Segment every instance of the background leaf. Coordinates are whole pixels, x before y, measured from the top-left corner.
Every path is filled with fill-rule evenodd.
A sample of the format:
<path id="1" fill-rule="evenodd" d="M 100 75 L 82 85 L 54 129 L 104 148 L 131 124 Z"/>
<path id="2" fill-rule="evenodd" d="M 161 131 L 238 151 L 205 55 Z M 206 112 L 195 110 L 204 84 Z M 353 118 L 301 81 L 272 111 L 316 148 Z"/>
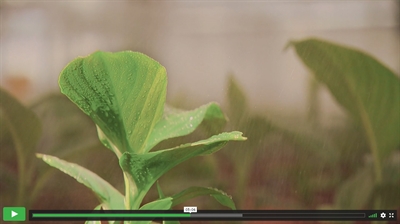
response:
<path id="1" fill-rule="evenodd" d="M 37 116 L 29 109 L 24 106 L 2 89 L 0 87 L 0 119 L 2 130 L 8 130 L 11 135 L 14 147 L 16 151 L 18 168 L 18 188 L 17 195 L 13 202 L 17 205 L 24 205 L 28 206 L 29 202 L 29 198 L 25 194 L 26 188 L 31 180 L 31 177 L 28 172 L 33 169 L 30 158 L 33 157 L 36 146 L 41 135 L 41 124 Z M 11 161 L 3 161 L 7 163 Z"/>
<path id="2" fill-rule="evenodd" d="M 234 74 L 229 74 L 228 85 L 227 98 L 229 110 L 229 116 L 231 120 L 233 126 L 237 127 L 242 124 L 248 112 L 249 107 L 248 109 L 247 99 L 244 92 L 233 75 Z"/>
<path id="3" fill-rule="evenodd" d="M 400 145 L 400 80 L 393 72 L 372 57 L 360 51 L 331 43 L 315 39 L 307 39 L 309 40 L 290 42 L 295 48 L 298 55 L 302 60 L 314 73 L 317 79 L 328 87 L 330 91 L 337 101 L 351 114 L 354 119 L 362 124 L 371 149 L 381 161 L 394 149 Z"/>
<path id="4" fill-rule="evenodd" d="M 202 187 L 191 187 L 171 197 L 173 198 L 172 203 L 173 201 L 172 207 L 182 203 L 190 199 L 200 196 L 206 195 L 210 195 L 211 196 L 221 204 L 234 210 L 236 209 L 235 205 L 231 197 L 224 192 L 220 190 L 214 188 Z"/>
<path id="5" fill-rule="evenodd" d="M 0 88 L 0 107 L 2 119 L 0 120 L 5 123 L 0 124 L 2 127 L 6 126 L 11 133 L 17 150 L 23 150 L 17 153 L 21 156 L 29 156 L 30 152 L 32 155 L 41 134 L 41 125 L 39 120 L 37 116 L 31 110 L 24 106 L 20 103 L 14 98 L 5 91 Z"/>
<path id="6" fill-rule="evenodd" d="M 65 96 L 60 93 L 51 93 L 42 98 L 37 101 L 30 107 L 37 115 L 42 123 L 43 131 L 39 144 L 38 152 L 42 153 L 55 155 L 61 158 L 75 151 L 80 152 L 82 148 L 86 148 L 90 146 L 99 144 L 96 132 L 96 128 L 93 125 L 93 121 L 86 115 L 72 102 Z"/>
<path id="7" fill-rule="evenodd" d="M 375 187 L 373 194 L 375 196 L 379 196 L 382 198 L 382 202 L 381 206 L 385 209 L 395 208 L 400 206 L 400 190 L 399 192 L 400 186 L 400 151 L 396 149 L 390 156 L 390 157 L 385 160 L 383 167 L 383 180 L 382 185 Z"/>
<path id="8" fill-rule="evenodd" d="M 98 197 L 100 201 L 105 209 L 124 209 L 124 199 L 123 195 L 107 182 L 100 177 L 96 174 L 90 171 L 85 168 L 73 163 L 70 163 L 53 156 L 41 154 L 37 154 L 37 157 L 42 159 L 45 162 L 51 166 L 56 168 L 74 178 L 79 182 L 83 184 L 92 190 Z"/>
<path id="9" fill-rule="evenodd" d="M 145 148 L 145 152 L 150 151 L 155 145 L 164 140 L 176 137 L 184 136 L 189 134 L 193 132 L 204 120 L 219 120 L 226 121 L 225 117 L 219 106 L 215 103 L 209 103 L 198 108 L 190 111 L 171 110 L 171 108 L 164 113 L 164 117 L 157 123 L 149 137 Z"/>
<path id="10" fill-rule="evenodd" d="M 61 73 L 59 83 L 62 92 L 66 95 L 86 113 L 90 116 L 108 138 L 116 145 L 119 150 L 114 152 L 119 156 L 123 152 L 128 151 L 138 153 L 143 153 L 144 145 L 148 138 L 154 126 L 162 116 L 166 93 L 166 87 L 167 81 L 165 68 L 157 62 L 145 55 L 140 53 L 127 51 L 115 53 L 103 52 L 98 51 L 84 58 L 77 58 L 67 65 Z"/>
<path id="11" fill-rule="evenodd" d="M 367 204 L 371 199 L 372 194 L 374 189 L 374 182 L 372 173 L 373 171 L 370 166 L 366 166 L 360 170 L 354 175 L 347 180 L 339 189 L 335 199 L 335 203 L 338 208 L 343 209 L 366 209 Z"/>

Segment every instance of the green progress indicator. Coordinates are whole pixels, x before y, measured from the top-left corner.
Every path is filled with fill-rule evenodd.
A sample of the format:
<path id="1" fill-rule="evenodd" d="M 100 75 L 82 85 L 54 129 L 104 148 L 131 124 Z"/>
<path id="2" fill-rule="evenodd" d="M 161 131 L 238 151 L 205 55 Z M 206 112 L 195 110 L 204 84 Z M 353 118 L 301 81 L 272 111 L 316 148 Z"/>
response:
<path id="1" fill-rule="evenodd" d="M 172 214 L 168 213 L 164 214 L 128 214 L 122 213 L 108 214 L 104 214 L 82 213 L 72 213 L 68 214 L 60 213 L 33 213 L 32 216 L 34 218 L 162 218 L 166 217 L 171 218 L 189 218 L 192 216 L 189 214 Z"/>

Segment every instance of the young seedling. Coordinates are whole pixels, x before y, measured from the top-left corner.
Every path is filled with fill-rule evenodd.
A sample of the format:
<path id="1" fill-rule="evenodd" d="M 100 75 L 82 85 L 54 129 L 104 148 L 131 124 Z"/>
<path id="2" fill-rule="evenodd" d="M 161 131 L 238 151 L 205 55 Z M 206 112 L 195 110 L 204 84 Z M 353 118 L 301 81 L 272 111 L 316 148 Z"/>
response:
<path id="1" fill-rule="evenodd" d="M 230 196 L 221 191 L 212 188 L 196 187 L 190 188 L 170 197 L 165 197 L 159 188 L 160 199 L 141 206 L 144 197 L 154 183 L 167 171 L 181 163 L 193 157 L 206 155 L 216 152 L 230 141 L 242 141 L 246 139 L 241 132 L 236 131 L 215 135 L 207 139 L 177 146 L 173 148 L 155 151 L 151 151 L 160 141 L 190 134 L 205 120 L 224 120 L 225 116 L 217 104 L 210 103 L 191 111 L 180 111 L 165 106 L 167 79 L 165 68 L 157 62 L 143 54 L 129 51 L 114 53 L 98 51 L 86 57 L 78 58 L 69 63 L 61 73 L 59 80 L 60 90 L 96 123 L 100 141 L 117 155 L 123 173 L 125 184 L 125 196 L 107 182 L 94 173 L 76 164 L 70 163 L 49 155 L 37 154 L 37 156 L 50 165 L 73 177 L 78 181 L 90 188 L 98 197 L 101 203 L 96 209 L 149 209 L 166 210 L 188 199 L 202 195 L 211 195 L 221 204 L 235 210 L 235 206 Z M 150 223 L 150 221 L 141 221 L 137 223 Z"/>

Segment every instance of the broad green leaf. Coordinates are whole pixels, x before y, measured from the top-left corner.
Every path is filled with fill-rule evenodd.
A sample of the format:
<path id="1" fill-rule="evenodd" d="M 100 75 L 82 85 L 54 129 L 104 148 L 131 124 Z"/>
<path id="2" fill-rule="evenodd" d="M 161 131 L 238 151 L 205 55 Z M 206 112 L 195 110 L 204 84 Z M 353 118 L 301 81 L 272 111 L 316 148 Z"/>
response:
<path id="1" fill-rule="evenodd" d="M 165 198 L 150 202 L 144 205 L 139 209 L 141 210 L 169 210 L 171 207 L 172 203 L 172 199 L 171 197 L 167 197 Z"/>
<path id="2" fill-rule="evenodd" d="M 360 170 L 354 175 L 347 180 L 339 189 L 335 198 L 335 202 L 336 206 L 340 209 L 363 209 L 371 199 L 372 194 L 374 190 L 374 186 L 373 171 L 370 166 L 366 166 Z"/>
<path id="3" fill-rule="evenodd" d="M 326 85 L 335 98 L 352 116 L 355 120 L 363 125 L 372 152 L 382 161 L 394 149 L 400 145 L 400 79 L 389 69 L 371 56 L 358 50 L 315 39 L 309 39 L 302 41 L 295 41 L 291 43 L 295 48 L 298 55 L 302 60 L 313 72 L 318 80 Z"/>
<path id="4" fill-rule="evenodd" d="M 204 187 L 191 187 L 183 191 L 171 197 L 173 198 L 172 202 L 173 202 L 171 207 L 173 207 L 195 197 L 206 195 L 210 195 L 211 196 L 221 204 L 234 210 L 236 209 L 235 205 L 231 197 L 224 192 L 220 190 L 214 188 Z"/>
<path id="5" fill-rule="evenodd" d="M 155 125 L 162 117 L 166 94 L 166 87 L 167 81 L 165 68 L 157 62 L 145 55 L 140 53 L 127 51 L 115 53 L 104 52 L 98 51 L 86 57 L 76 59 L 67 65 L 61 73 L 59 80 L 59 84 L 62 92 L 83 110 L 86 114 L 90 116 L 108 139 L 116 146 L 118 152 L 114 151 L 117 155 L 127 151 L 134 153 L 143 153 L 145 144 Z"/>
<path id="6" fill-rule="evenodd" d="M 141 198 L 134 198 L 131 200 L 141 200 L 156 180 L 169 170 L 179 164 L 193 157 L 207 155 L 217 151 L 227 144 L 227 142 L 232 140 L 237 141 L 242 141 L 247 139 L 242 137 L 242 133 L 235 131 L 236 132 L 224 133 L 210 137 L 212 138 L 192 143 L 184 144 L 174 148 L 152 152 L 144 154 L 136 154 L 125 152 L 120 159 L 120 165 L 123 170 L 129 174 L 130 181 L 134 183 L 130 186 L 135 188 L 130 191 L 135 192 L 139 191 L 136 195 Z M 134 205 L 134 202 L 130 203 Z"/>
<path id="7" fill-rule="evenodd" d="M 160 142 L 164 140 L 176 137 L 187 135 L 191 133 L 201 124 L 203 120 L 221 120 L 225 121 L 226 119 L 224 115 L 219 106 L 215 103 L 209 103 L 198 108 L 194 110 L 188 111 L 172 110 L 168 107 L 164 114 L 164 117 L 157 123 L 149 137 L 145 148 L 145 152 L 149 151 L 156 145 Z"/>
<path id="8" fill-rule="evenodd" d="M 2 89 L 0 87 L 0 125 L 2 129 L 10 132 L 16 152 L 18 169 L 18 179 L 17 196 L 14 200 L 14 203 L 21 205 L 28 203 L 29 199 L 25 194 L 27 184 L 31 181 L 28 168 L 31 165 L 30 158 L 34 156 L 34 151 L 41 135 L 41 123 L 35 114 Z"/>
<path id="9" fill-rule="evenodd" d="M 104 209 L 124 209 L 124 198 L 121 193 L 108 183 L 96 174 L 87 169 L 76 164 L 65 161 L 53 156 L 41 154 L 37 154 L 37 157 L 41 159 L 45 162 L 51 166 L 56 168 L 74 178 L 79 182 L 83 184 L 94 192 L 101 202 Z"/>

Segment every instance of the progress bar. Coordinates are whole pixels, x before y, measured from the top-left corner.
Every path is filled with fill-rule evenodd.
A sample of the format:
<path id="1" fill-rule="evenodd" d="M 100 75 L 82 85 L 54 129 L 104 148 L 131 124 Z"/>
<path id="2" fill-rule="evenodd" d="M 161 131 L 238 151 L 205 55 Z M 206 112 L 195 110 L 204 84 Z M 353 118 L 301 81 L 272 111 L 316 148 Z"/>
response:
<path id="1" fill-rule="evenodd" d="M 217 221 L 258 221 L 262 220 L 273 221 L 297 220 L 306 221 L 353 221 L 397 221 L 397 210 L 235 210 L 231 211 L 223 210 L 218 211 L 214 210 L 201 210 L 191 213 L 186 213 L 180 210 L 99 210 L 94 211 L 90 210 L 80 211 L 82 210 L 69 210 L 65 211 L 55 210 L 29 210 L 29 221 L 60 221 L 83 220 L 172 220 L 203 220 L 208 221 L 212 220 Z"/>

